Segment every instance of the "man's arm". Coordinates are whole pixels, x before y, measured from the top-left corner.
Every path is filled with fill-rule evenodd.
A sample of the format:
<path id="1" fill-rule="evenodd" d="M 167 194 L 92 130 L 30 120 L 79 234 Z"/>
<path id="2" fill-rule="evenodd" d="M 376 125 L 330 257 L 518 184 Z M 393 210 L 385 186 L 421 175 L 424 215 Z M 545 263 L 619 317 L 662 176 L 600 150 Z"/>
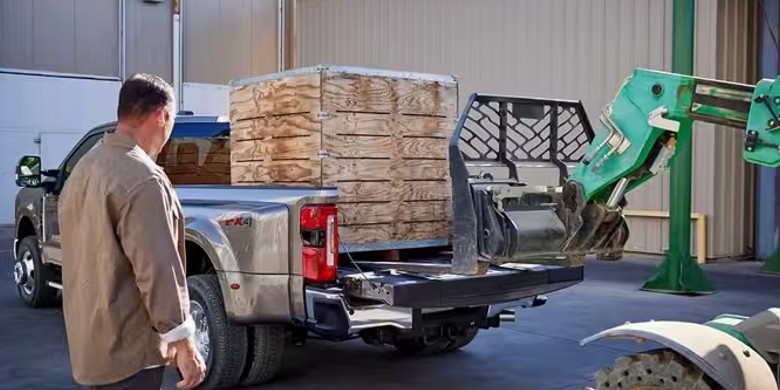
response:
<path id="1" fill-rule="evenodd" d="M 189 314 L 189 300 L 184 269 L 179 256 L 172 211 L 173 205 L 166 190 L 166 185 L 160 178 L 151 178 L 134 188 L 129 194 L 119 214 L 117 233 L 124 251 L 135 273 L 135 278 L 154 328 L 161 334 L 164 342 L 169 343 L 188 338 L 194 334 L 194 324 Z"/>

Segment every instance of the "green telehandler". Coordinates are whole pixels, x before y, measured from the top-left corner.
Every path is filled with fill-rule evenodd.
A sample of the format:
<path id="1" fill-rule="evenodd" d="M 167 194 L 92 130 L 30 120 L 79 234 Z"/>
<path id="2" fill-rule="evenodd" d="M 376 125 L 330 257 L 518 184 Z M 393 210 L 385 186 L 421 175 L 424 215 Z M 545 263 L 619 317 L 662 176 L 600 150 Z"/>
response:
<path id="1" fill-rule="evenodd" d="M 691 127 L 680 126 L 680 121 L 700 121 L 730 126 L 744 131 L 743 157 L 745 161 L 762 166 L 780 167 L 780 79 L 764 79 L 753 85 L 712 80 L 686 75 L 637 68 L 625 81 L 601 117 L 602 128 L 597 131 L 582 160 L 569 177 L 563 188 L 563 199 L 568 199 L 575 215 L 579 214 L 593 236 L 599 237 L 600 232 L 613 232 L 614 225 L 589 216 L 607 216 L 611 213 L 620 214 L 618 203 L 625 194 L 646 182 L 674 158 L 676 141 L 692 134 L 682 134 Z M 582 340 L 582 346 L 606 338 L 625 338 L 658 343 L 660 348 L 618 358 L 613 365 L 603 368 L 595 376 L 595 389 L 746 390 L 777 390 L 780 346 L 780 309 L 770 308 L 751 317 L 723 314 L 703 324 L 672 321 L 653 321 L 620 325 Z M 583 212 L 589 209 L 604 210 L 600 213 Z M 571 244 L 564 252 L 577 246 Z"/>

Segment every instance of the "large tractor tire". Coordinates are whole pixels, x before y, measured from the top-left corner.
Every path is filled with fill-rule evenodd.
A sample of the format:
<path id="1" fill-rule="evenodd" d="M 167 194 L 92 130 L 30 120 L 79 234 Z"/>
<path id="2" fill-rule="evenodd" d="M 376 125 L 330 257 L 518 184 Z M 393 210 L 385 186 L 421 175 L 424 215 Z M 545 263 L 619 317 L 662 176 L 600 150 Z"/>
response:
<path id="1" fill-rule="evenodd" d="M 196 330 L 195 343 L 206 364 L 206 377 L 204 381 L 197 389 L 202 390 L 213 390 L 234 388 L 240 383 L 247 356 L 248 344 L 247 327 L 232 325 L 227 319 L 219 283 L 216 275 L 196 275 L 188 277 L 188 286 L 190 297 L 190 311 L 194 321 Z"/>
<path id="2" fill-rule="evenodd" d="M 668 349 L 661 349 L 618 358 L 611 367 L 604 368 L 596 373 L 596 390 L 724 390 L 710 379 L 702 370 L 680 355 Z"/>
<path id="3" fill-rule="evenodd" d="M 13 269 L 17 292 L 19 296 L 26 305 L 33 308 L 40 308 L 53 306 L 57 301 L 57 296 L 58 290 L 48 285 L 48 282 L 55 280 L 55 272 L 47 265 L 43 263 L 41 253 L 38 244 L 37 236 L 27 236 L 21 240 L 18 250 Z"/>
<path id="4" fill-rule="evenodd" d="M 282 365 L 285 341 L 285 328 L 280 325 L 261 325 L 249 327 L 249 338 L 250 350 L 249 350 L 245 376 L 241 383 L 242 385 L 255 386 L 266 383 L 274 378 L 281 369 Z"/>

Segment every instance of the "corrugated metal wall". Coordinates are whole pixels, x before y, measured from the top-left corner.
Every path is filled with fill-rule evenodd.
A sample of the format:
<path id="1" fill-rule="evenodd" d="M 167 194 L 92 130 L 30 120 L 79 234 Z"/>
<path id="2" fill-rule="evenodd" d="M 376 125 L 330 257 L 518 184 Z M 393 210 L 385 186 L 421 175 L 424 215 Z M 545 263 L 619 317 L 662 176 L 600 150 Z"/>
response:
<path id="1" fill-rule="evenodd" d="M 120 77 L 120 25 L 119 0 L 0 0 L 0 68 Z M 182 2 L 183 54 L 183 82 L 226 84 L 232 79 L 258 75 L 277 71 L 277 32 L 278 27 L 277 0 L 187 0 Z M 152 4 L 137 0 L 126 0 L 125 24 L 126 46 L 126 75 L 138 72 L 153 72 L 173 82 L 173 27 L 171 2 Z"/>
<path id="2" fill-rule="evenodd" d="M 672 0 L 337 0 L 298 0 L 296 6 L 296 67 L 326 63 L 437 73 L 458 74 L 461 78 L 461 105 L 472 91 L 582 99 L 594 125 L 602 108 L 613 98 L 619 83 L 637 67 L 671 70 Z M 751 217 L 744 212 L 750 208 L 751 178 L 738 155 L 739 145 L 733 133 L 714 130 L 712 125 L 697 123 L 694 149 L 693 210 L 709 217 L 708 252 L 711 257 L 737 256 L 748 252 L 752 240 Z M 754 1 L 732 0 L 697 0 L 695 72 L 700 76 L 749 81 L 748 65 L 738 62 L 755 53 L 738 44 L 747 42 L 748 8 Z M 660 253 L 667 248 L 668 224 L 664 219 L 631 219 L 631 238 L 627 247 L 640 251 Z M 669 210 L 667 172 L 628 196 L 630 209 Z"/>
<path id="3" fill-rule="evenodd" d="M 277 0 L 185 0 L 182 6 L 182 13 L 184 42 L 184 82 L 219 84 L 227 84 L 230 80 L 276 72 L 278 70 L 277 39 L 278 25 Z"/>
<path id="4" fill-rule="evenodd" d="M 117 77 L 119 73 L 119 15 L 118 1 L 92 0 L 1 0 L 0 5 L 0 67 L 86 74 Z"/>

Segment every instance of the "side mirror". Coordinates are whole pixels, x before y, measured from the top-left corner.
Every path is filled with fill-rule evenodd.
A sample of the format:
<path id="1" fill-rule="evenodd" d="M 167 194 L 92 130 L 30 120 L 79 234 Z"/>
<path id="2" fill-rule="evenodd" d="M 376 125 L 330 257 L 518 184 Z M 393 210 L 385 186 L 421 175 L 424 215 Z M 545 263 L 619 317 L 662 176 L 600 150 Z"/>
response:
<path id="1" fill-rule="evenodd" d="M 38 156 L 23 156 L 18 162 L 16 168 L 16 185 L 20 187 L 27 187 L 32 188 L 41 186 L 42 177 L 41 170 L 41 158 Z"/>

